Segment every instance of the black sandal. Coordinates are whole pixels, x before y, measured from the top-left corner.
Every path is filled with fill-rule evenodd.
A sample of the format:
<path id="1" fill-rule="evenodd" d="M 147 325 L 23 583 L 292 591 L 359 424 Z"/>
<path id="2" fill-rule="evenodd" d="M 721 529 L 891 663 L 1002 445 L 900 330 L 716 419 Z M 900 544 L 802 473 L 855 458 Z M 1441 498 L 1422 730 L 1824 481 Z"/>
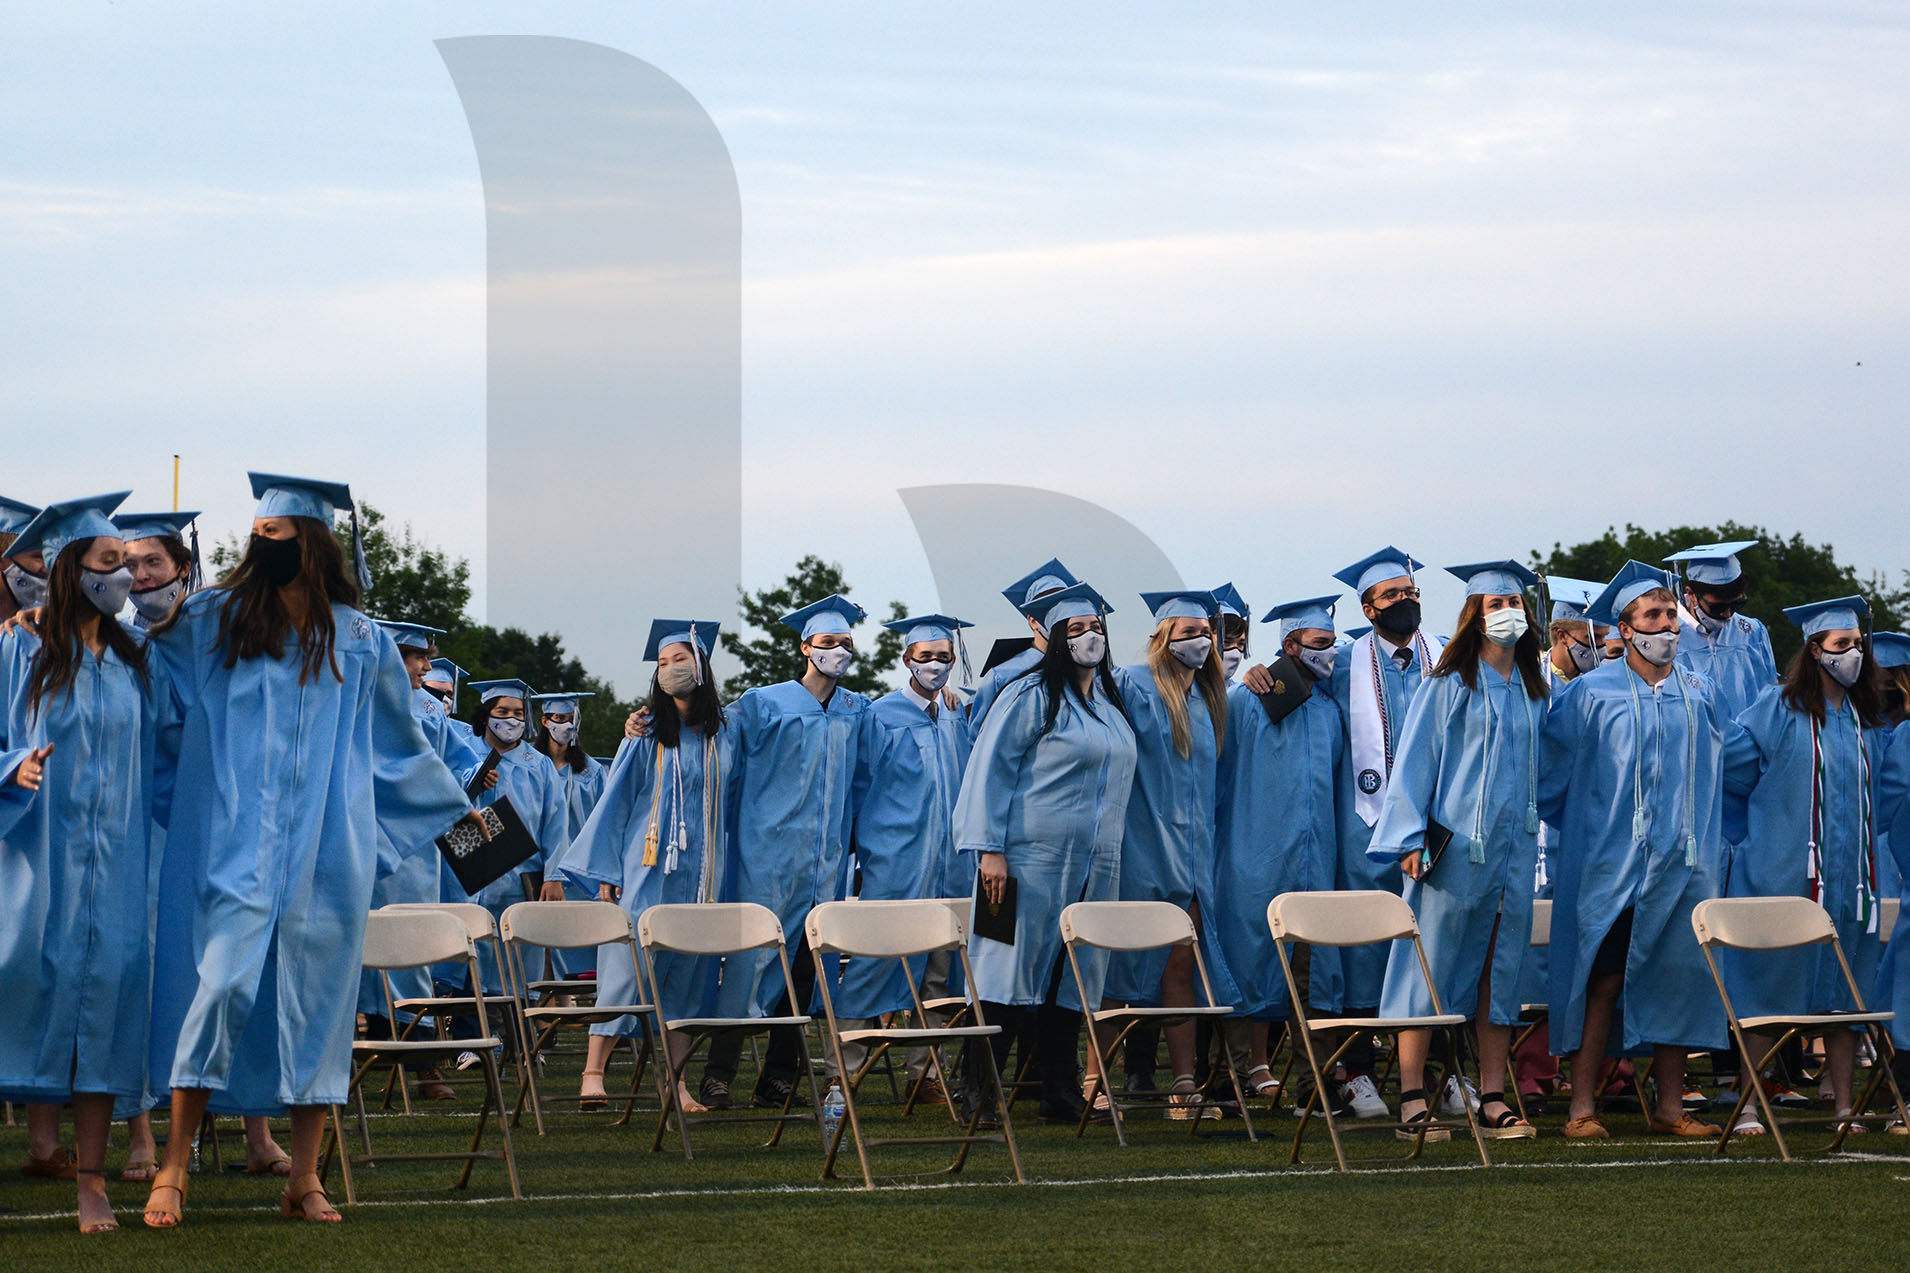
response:
<path id="1" fill-rule="evenodd" d="M 1424 1087 L 1416 1089 L 1402 1090 L 1399 1097 L 1401 1114 L 1400 1124 L 1395 1130 L 1396 1139 L 1409 1143 L 1429 1142 L 1446 1141 L 1450 1139 L 1450 1130 L 1438 1123 Z M 1427 1107 L 1410 1118 L 1403 1114 L 1405 1104 L 1417 1100 Z M 1421 1132 L 1421 1124 L 1430 1124 L 1424 1128 Z"/>
<path id="2" fill-rule="evenodd" d="M 1508 1101 L 1503 1091 L 1482 1093 L 1480 1097 L 1478 1119 L 1482 1135 L 1488 1139 L 1519 1139 L 1536 1137 L 1536 1128 L 1518 1115 Z M 1505 1107 L 1500 1115 L 1490 1118 L 1483 1112 L 1493 1102 Z"/>

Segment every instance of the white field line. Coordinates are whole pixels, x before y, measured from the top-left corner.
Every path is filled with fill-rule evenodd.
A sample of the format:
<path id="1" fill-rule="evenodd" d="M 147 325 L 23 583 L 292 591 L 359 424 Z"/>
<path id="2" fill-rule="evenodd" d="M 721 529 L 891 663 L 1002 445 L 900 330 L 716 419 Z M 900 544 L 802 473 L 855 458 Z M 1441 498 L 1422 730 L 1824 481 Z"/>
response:
<path id="1" fill-rule="evenodd" d="M 522 1200 L 499 1196 L 462 1198 L 445 1196 L 364 1200 L 346 1208 L 340 1198 L 333 1201 L 347 1212 L 363 1209 L 507 1205 L 519 1202 L 542 1203 L 653 1201 L 690 1198 L 830 1195 L 850 1199 L 871 1196 L 847 1179 L 837 1184 L 796 1185 L 531 1195 Z M 1203 1173 L 1175 1173 L 1025 1181 L 1019 1185 L 1009 1180 L 879 1184 L 874 1193 L 895 1193 L 995 1189 L 1045 1189 L 1339 1176 L 1333 1168 L 1316 1166 L 1271 1170 L 1237 1170 Z M 1904 1163 L 1904 1155 L 1847 1153 L 1831 1158 L 1818 1158 L 1782 1164 L 1780 1160 L 1743 1158 L 1633 1159 L 1578 1163 L 1496 1163 L 1490 1171 L 1565 1169 L 1638 1169 L 1780 1165 L 1791 1171 L 1823 1166 Z M 1485 1171 L 1475 1164 L 1358 1168 L 1351 1176 Z M 262 1211 L 269 1204 L 265 1200 L 255 1205 L 188 1206 L 186 1214 L 235 1214 Z M 71 1210 L 0 1215 L 0 1222 L 72 1220 L 75 1212 Z M 1910 1176 L 1893 1176 L 1894 1180 L 1910 1182 Z M 120 1212 L 137 1210 L 121 1206 Z"/>

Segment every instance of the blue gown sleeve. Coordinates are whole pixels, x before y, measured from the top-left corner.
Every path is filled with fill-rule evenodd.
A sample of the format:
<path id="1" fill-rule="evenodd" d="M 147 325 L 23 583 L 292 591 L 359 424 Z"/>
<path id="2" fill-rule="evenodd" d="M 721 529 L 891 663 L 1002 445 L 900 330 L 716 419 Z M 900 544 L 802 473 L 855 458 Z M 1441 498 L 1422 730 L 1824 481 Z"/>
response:
<path id="1" fill-rule="evenodd" d="M 402 857 L 432 849 L 435 839 L 472 809 L 469 800 L 426 738 L 412 710 L 410 681 L 395 643 L 381 632 L 370 707 L 374 745 L 380 752 L 371 767 L 373 801 L 378 828 L 385 841 Z"/>
<path id="2" fill-rule="evenodd" d="M 1397 862 L 1413 851 L 1423 849 L 1428 820 L 1435 796 L 1442 759 L 1446 721 L 1460 683 L 1455 675 L 1433 679 L 1430 692 L 1415 693 L 1402 727 L 1398 753 L 1374 833 L 1366 852 L 1368 859 L 1380 862 Z"/>
<path id="3" fill-rule="evenodd" d="M 33 805 L 38 793 L 20 787 L 14 780 L 15 773 L 32 752 L 31 739 L 11 737 L 9 705 L 13 702 L 18 682 L 27 675 L 31 664 L 31 640 L 16 630 L 0 636 L 0 840 L 4 838 Z"/>
<path id="4" fill-rule="evenodd" d="M 1891 734 L 1877 782 L 1877 815 L 1874 826 L 1888 833 L 1888 844 L 1900 867 L 1910 863 L 1910 720 L 1898 726 Z M 1910 865 L 1905 870 L 1906 878 L 1910 878 Z"/>
<path id="5" fill-rule="evenodd" d="M 1007 686 L 990 710 L 974 745 L 957 799 L 954 819 L 957 851 L 975 853 L 1003 852 L 1008 823 L 1023 767 L 1030 760 L 1045 717 L 1046 700 L 1032 677 Z"/>
<path id="6" fill-rule="evenodd" d="M 640 841 L 647 827 L 656 745 L 649 737 L 628 741 L 620 748 L 609 769 L 599 799 L 575 838 L 558 854 L 550 869 L 583 886 L 606 884 L 621 887 L 625 877 L 625 862 L 632 851 L 641 852 Z"/>

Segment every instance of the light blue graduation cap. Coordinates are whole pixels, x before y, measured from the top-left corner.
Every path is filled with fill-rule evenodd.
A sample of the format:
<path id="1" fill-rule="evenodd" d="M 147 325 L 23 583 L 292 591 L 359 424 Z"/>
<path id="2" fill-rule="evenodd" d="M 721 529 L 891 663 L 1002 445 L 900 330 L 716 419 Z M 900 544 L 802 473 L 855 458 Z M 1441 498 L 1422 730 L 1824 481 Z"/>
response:
<path id="1" fill-rule="evenodd" d="M 1785 617 L 1800 627 L 1807 639 L 1824 632 L 1843 629 L 1860 629 L 1862 617 L 1869 615 L 1869 606 L 1862 596 L 1851 596 L 1784 608 Z"/>
<path id="2" fill-rule="evenodd" d="M 1873 657 L 1878 666 L 1887 669 L 1910 666 L 1910 635 L 1894 632 L 1873 633 L 1871 640 Z"/>
<path id="3" fill-rule="evenodd" d="M 972 673 L 961 630 L 974 626 L 970 622 L 939 614 L 912 616 L 883 623 L 882 627 L 902 634 L 905 648 L 920 642 L 935 640 L 950 640 L 954 645 L 963 673 L 964 683 L 972 682 Z"/>
<path id="4" fill-rule="evenodd" d="M 1467 597 L 1486 595 L 1522 595 L 1525 590 L 1539 584 L 1539 578 L 1533 571 L 1515 561 L 1504 560 L 1446 567 L 1449 573 L 1466 582 Z"/>
<path id="5" fill-rule="evenodd" d="M 1410 555 L 1395 547 L 1388 546 L 1335 573 L 1334 577 L 1349 587 L 1357 595 L 1363 598 L 1371 587 L 1388 579 L 1411 576 L 1423 563 L 1416 562 Z"/>
<path id="6" fill-rule="evenodd" d="M 1029 602 L 1047 594 L 1075 585 L 1080 581 L 1056 558 L 1051 559 L 1003 589 L 1002 595 L 1020 611 Z"/>
<path id="7" fill-rule="evenodd" d="M 468 674 L 465 670 L 448 658 L 440 657 L 431 661 L 430 671 L 425 678 L 426 682 L 452 685 L 455 688 Z"/>
<path id="8" fill-rule="evenodd" d="M 196 521 L 200 514 L 199 510 L 177 510 L 161 512 L 116 514 L 113 520 L 120 529 L 120 537 L 127 542 L 151 538 L 177 538 L 188 543 L 191 559 L 188 578 L 188 587 L 196 589 L 200 581 L 200 552 Z"/>
<path id="9" fill-rule="evenodd" d="M 429 649 L 434 645 L 433 637 L 443 633 L 443 629 L 408 622 L 373 619 L 376 623 L 386 631 L 400 648 Z"/>
<path id="10" fill-rule="evenodd" d="M 534 691 L 523 681 L 517 678 L 503 678 L 491 680 L 471 682 L 469 687 L 479 694 L 481 703 L 487 703 L 502 697 L 515 697 L 528 701 L 537 697 Z"/>
<path id="11" fill-rule="evenodd" d="M 368 590 L 372 583 L 355 509 L 348 484 L 256 472 L 248 473 L 253 495 L 260 500 L 255 517 L 303 517 L 315 519 L 330 528 L 337 512 L 342 508 L 350 513 L 354 565 L 360 590 Z"/>
<path id="12" fill-rule="evenodd" d="M 40 510 L 35 506 L 0 495 L 0 534 L 16 534 L 24 528 Z"/>
<path id="13" fill-rule="evenodd" d="M 642 657 L 646 661 L 656 661 L 665 647 L 675 644 L 688 644 L 700 657 L 692 660 L 697 685 L 702 685 L 702 663 L 713 653 L 720 628 L 719 621 L 667 619 L 655 619 L 652 624 Z"/>
<path id="14" fill-rule="evenodd" d="M 818 634 L 849 634 L 854 625 L 866 618 L 866 610 L 839 594 L 832 595 L 783 616 L 780 621 L 785 625 L 799 631 L 805 641 Z"/>
<path id="15" fill-rule="evenodd" d="M 1055 592 L 1045 594 L 1018 607 L 1024 615 L 1035 620 L 1043 630 L 1050 630 L 1057 624 L 1076 617 L 1102 617 L 1112 612 L 1112 608 L 1093 587 L 1085 583 L 1075 583 Z"/>
<path id="16" fill-rule="evenodd" d="M 1261 618 L 1264 623 L 1278 622 L 1281 641 L 1295 630 L 1313 628 L 1334 632 L 1334 612 L 1338 598 L 1337 593 L 1292 601 L 1275 606 Z"/>
<path id="17" fill-rule="evenodd" d="M 1604 586 L 1599 583 L 1561 576 L 1547 576 L 1544 581 L 1552 603 L 1550 622 L 1586 622 L 1589 609 Z"/>
<path id="18" fill-rule="evenodd" d="M 595 692 L 558 692 L 539 694 L 532 696 L 538 705 L 540 717 L 552 714 L 570 714 L 574 715 L 578 712 L 580 700 L 595 696 Z"/>
<path id="19" fill-rule="evenodd" d="M 1212 594 L 1219 606 L 1222 615 L 1232 615 L 1243 620 L 1251 620 L 1250 608 L 1233 583 L 1227 582 L 1212 590 Z"/>
<path id="20" fill-rule="evenodd" d="M 1759 541 L 1751 540 L 1697 545 L 1663 559 L 1683 569 L 1685 576 L 1690 582 L 1710 587 L 1720 587 L 1738 580 L 1742 574 L 1742 567 L 1735 554 L 1757 545 Z"/>
<path id="21" fill-rule="evenodd" d="M 49 574 L 60 552 L 72 542 L 103 536 L 118 539 L 122 534 L 110 516 L 131 492 L 123 491 L 49 504 L 39 511 L 19 532 L 8 552 L 15 555 L 36 550 L 41 551 Z"/>
<path id="22" fill-rule="evenodd" d="M 1666 570 L 1630 559 L 1593 600 L 1587 611 L 1588 620 L 1598 624 L 1616 625 L 1620 614 L 1638 597 L 1658 588 L 1670 590 L 1673 581 Z"/>
<path id="23" fill-rule="evenodd" d="M 1190 590 L 1143 592 L 1140 596 L 1157 623 L 1178 618 L 1215 619 L 1219 612 L 1219 602 L 1212 591 Z"/>

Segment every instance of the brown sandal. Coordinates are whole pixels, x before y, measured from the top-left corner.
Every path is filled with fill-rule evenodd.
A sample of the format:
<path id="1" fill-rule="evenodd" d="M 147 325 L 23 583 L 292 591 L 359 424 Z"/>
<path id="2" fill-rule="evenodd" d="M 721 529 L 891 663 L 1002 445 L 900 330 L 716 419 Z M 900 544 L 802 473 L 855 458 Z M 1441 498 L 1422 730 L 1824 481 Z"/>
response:
<path id="1" fill-rule="evenodd" d="M 50 1155 L 43 1158 L 29 1154 L 20 1170 L 23 1177 L 71 1181 L 76 1179 L 76 1164 L 72 1154 L 62 1145 Z"/>
<path id="2" fill-rule="evenodd" d="M 1674 1121 L 1662 1120 L 1654 1114 L 1648 1116 L 1648 1126 L 1652 1133 L 1691 1138 L 1713 1137 L 1722 1136 L 1723 1129 L 1720 1125 L 1707 1122 L 1688 1112 L 1684 1112 Z"/>
<path id="3" fill-rule="evenodd" d="M 1588 1114 L 1572 1118 L 1564 1125 L 1563 1134 L 1567 1139 L 1580 1140 L 1602 1140 L 1611 1138 L 1609 1130 L 1595 1114 Z"/>
<path id="4" fill-rule="evenodd" d="M 343 1216 L 332 1206 L 321 1179 L 317 1173 L 309 1173 L 292 1179 L 281 1196 L 280 1213 L 283 1218 L 322 1223 L 340 1223 Z M 326 1206 L 317 1216 L 306 1215 L 303 1204 L 314 1193 L 325 1200 Z"/>
<path id="5" fill-rule="evenodd" d="M 269 1175 L 274 1176 L 289 1177 L 291 1170 L 291 1160 L 290 1155 L 281 1151 L 272 1157 L 260 1163 L 247 1162 L 246 1170 L 247 1174 L 257 1176 Z"/>
<path id="6" fill-rule="evenodd" d="M 174 1229 L 183 1222 L 183 1208 L 189 1180 L 187 1167 L 161 1167 L 156 1173 L 143 1216 L 145 1226 L 155 1229 Z M 159 1206 L 155 1201 L 161 1190 L 173 1190 L 177 1196 L 177 1202 L 171 1206 Z M 161 1222 L 154 1217 L 170 1217 Z"/>

